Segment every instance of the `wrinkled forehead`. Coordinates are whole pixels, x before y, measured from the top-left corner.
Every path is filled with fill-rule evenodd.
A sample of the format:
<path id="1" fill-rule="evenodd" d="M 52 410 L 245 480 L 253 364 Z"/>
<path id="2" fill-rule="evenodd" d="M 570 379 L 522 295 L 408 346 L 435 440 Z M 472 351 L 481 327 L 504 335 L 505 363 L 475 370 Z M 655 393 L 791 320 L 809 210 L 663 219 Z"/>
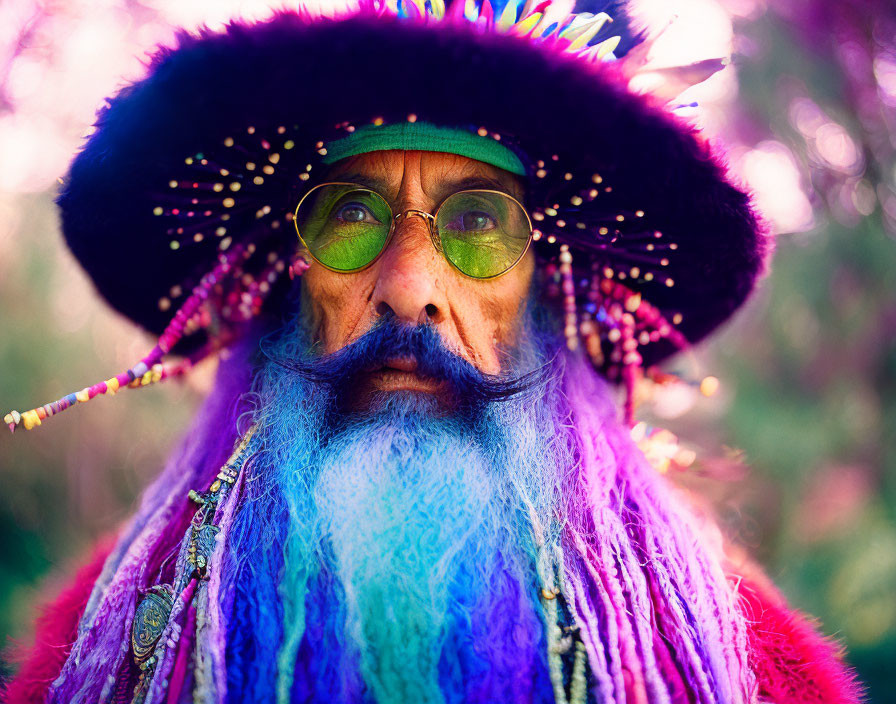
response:
<path id="1" fill-rule="evenodd" d="M 499 167 L 468 157 L 451 153 L 414 150 L 380 150 L 348 157 L 333 163 L 323 178 L 328 181 L 343 181 L 361 184 L 374 190 L 391 200 L 397 200 L 400 193 L 420 194 L 437 203 L 456 191 L 475 188 L 495 190 L 507 193 L 522 202 L 526 196 L 523 178 Z"/>

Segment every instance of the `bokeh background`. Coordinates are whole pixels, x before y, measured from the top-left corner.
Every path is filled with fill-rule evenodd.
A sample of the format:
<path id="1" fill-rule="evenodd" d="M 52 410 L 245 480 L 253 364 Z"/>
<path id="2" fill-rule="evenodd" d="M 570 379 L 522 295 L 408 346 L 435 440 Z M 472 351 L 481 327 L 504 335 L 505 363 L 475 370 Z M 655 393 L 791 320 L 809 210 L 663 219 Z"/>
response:
<path id="1" fill-rule="evenodd" d="M 710 343 L 670 365 L 686 379 L 717 376 L 722 387 L 708 399 L 687 383 L 667 388 L 642 409 L 652 422 L 669 427 L 699 459 L 675 476 L 711 499 L 727 528 L 756 555 L 795 606 L 820 618 L 824 631 L 844 643 L 874 702 L 896 702 L 896 267 L 896 7 L 891 0 L 638 0 L 635 14 L 655 32 L 663 30 L 652 55 L 655 68 L 731 54 L 732 64 L 684 96 L 682 114 L 727 143 L 731 168 L 754 192 L 778 240 L 773 270 L 747 308 Z M 228 0 L 2 0 L 0 15 L 0 410 L 29 408 L 129 367 L 153 342 L 101 303 L 61 242 L 53 201 L 56 185 L 105 96 L 140 75 L 147 50 L 172 39 L 176 27 L 221 26 L 230 16 L 266 17 L 271 3 Z M 186 381 L 125 393 L 82 406 L 29 433 L 0 434 L 0 644 L 27 638 L 35 604 L 96 537 L 111 532 L 130 514 L 139 491 L 152 479 L 210 383 L 214 362 L 207 362 Z M 0 656 L 0 677 L 11 673 Z"/>

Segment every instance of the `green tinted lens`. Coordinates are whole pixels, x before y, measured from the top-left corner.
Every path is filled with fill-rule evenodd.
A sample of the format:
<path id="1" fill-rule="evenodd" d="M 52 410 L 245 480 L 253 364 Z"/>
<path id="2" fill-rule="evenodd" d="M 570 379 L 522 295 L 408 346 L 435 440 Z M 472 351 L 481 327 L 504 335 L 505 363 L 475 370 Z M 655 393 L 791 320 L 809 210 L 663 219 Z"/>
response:
<path id="1" fill-rule="evenodd" d="M 349 184 L 324 184 L 311 190 L 301 202 L 296 213 L 296 226 L 300 237 L 314 258 L 327 267 L 340 271 L 353 271 L 364 267 L 372 262 L 382 251 L 388 238 L 392 217 L 388 204 L 377 193 Z"/>
<path id="2" fill-rule="evenodd" d="M 531 233 L 531 224 L 521 205 L 507 195 L 490 191 L 464 191 L 450 196 L 441 206 L 436 217 L 436 225 L 442 248 L 447 259 L 461 272 L 474 278 L 491 278 L 506 272 L 520 259 L 527 249 Z"/>

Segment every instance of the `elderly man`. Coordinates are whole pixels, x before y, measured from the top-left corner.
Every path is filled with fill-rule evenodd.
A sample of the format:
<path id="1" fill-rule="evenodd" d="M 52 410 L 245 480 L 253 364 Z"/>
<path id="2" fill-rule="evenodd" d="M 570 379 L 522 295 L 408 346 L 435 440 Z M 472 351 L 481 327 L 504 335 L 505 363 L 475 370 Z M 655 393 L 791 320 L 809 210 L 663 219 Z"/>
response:
<path id="1" fill-rule="evenodd" d="M 334 20 L 285 13 L 269 22 L 181 40 L 180 48 L 160 55 L 149 76 L 115 97 L 70 173 L 60 200 L 67 241 L 112 305 L 161 336 L 157 348 L 128 371 L 32 411 L 8 414 L 7 424 L 30 428 L 74 403 L 185 371 L 191 361 L 224 349 L 217 384 L 182 446 L 109 552 L 102 549 L 55 605 L 8 696 L 13 701 L 666 702 L 857 701 L 856 687 L 832 651 L 749 564 L 726 553 L 715 527 L 652 469 L 630 438 L 604 376 L 624 385 L 624 419 L 631 421 L 634 385 L 647 366 L 705 335 L 744 302 L 763 263 L 766 245 L 746 200 L 691 132 L 624 88 L 641 59 L 605 34 L 606 15 L 577 15 L 551 3 L 491 6 L 406 3 L 397 11 L 375 1 Z M 160 361 L 172 349 L 188 359 L 176 369 Z"/>

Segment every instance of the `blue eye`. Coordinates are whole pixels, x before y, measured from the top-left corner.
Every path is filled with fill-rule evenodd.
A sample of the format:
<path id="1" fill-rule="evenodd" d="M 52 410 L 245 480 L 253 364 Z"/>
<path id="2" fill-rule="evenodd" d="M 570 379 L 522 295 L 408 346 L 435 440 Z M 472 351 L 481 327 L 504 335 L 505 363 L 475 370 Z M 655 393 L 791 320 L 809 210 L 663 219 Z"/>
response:
<path id="1" fill-rule="evenodd" d="M 458 219 L 459 230 L 470 232 L 471 231 L 485 231 L 495 229 L 497 226 L 495 219 L 487 213 L 482 211 L 469 211 L 462 214 Z"/>
<path id="2" fill-rule="evenodd" d="M 334 212 L 334 218 L 346 223 L 381 223 L 367 206 L 356 202 L 352 202 L 343 205 Z"/>

